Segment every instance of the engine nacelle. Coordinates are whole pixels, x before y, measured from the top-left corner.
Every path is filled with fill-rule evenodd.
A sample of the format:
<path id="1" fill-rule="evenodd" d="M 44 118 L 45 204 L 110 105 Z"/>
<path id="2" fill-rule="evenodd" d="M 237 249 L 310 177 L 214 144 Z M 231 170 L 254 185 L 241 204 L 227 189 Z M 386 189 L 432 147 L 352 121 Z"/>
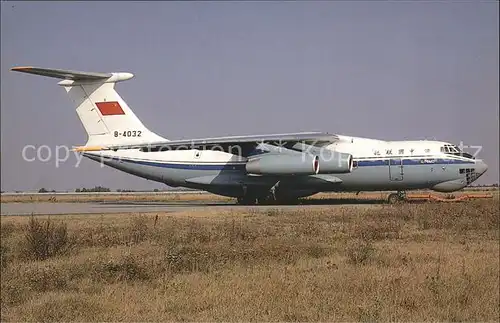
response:
<path id="1" fill-rule="evenodd" d="M 324 150 L 319 156 L 319 174 L 335 174 L 348 173 L 352 172 L 353 166 L 353 156 L 350 154 Z"/>
<path id="2" fill-rule="evenodd" d="M 320 165 L 319 174 L 335 174 L 348 173 L 352 172 L 353 166 L 353 158 L 351 154 L 347 153 L 343 153 L 328 149 L 323 147 L 319 147 L 313 146 L 303 143 L 297 143 L 292 147 L 302 151 L 305 153 L 313 154 L 319 157 L 320 161 Z"/>
<path id="3" fill-rule="evenodd" d="M 260 175 L 313 175 L 318 174 L 319 168 L 319 157 L 314 155 L 298 153 L 300 154 L 267 154 L 248 161 L 246 165 L 246 171 L 251 174 Z"/>

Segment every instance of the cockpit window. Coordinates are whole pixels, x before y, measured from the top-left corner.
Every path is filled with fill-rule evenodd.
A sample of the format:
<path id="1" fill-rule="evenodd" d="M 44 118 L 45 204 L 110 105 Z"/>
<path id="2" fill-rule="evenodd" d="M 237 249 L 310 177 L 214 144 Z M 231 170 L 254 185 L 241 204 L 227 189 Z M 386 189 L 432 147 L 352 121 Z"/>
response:
<path id="1" fill-rule="evenodd" d="M 474 158 L 471 154 L 461 151 L 459 147 L 455 145 L 447 144 L 440 148 L 440 151 L 443 153 L 452 155 L 465 157 L 467 158 L 474 159 Z"/>

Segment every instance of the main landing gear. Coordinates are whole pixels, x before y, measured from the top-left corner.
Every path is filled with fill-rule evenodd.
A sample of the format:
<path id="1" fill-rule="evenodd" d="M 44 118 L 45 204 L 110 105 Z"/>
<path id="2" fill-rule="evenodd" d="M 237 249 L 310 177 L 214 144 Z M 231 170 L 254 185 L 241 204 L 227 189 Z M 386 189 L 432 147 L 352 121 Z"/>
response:
<path id="1" fill-rule="evenodd" d="M 266 193 L 255 191 L 249 190 L 247 186 L 242 186 L 242 190 L 243 196 L 237 197 L 237 203 L 241 205 L 253 205 L 257 204 L 262 205 L 269 205 L 292 204 L 297 204 L 299 199 L 292 196 L 287 196 L 282 194 L 278 194 L 277 189 L 279 181 Z"/>
<path id="2" fill-rule="evenodd" d="M 255 204 L 262 205 L 294 205 L 299 203 L 299 200 L 296 198 L 288 198 L 274 199 L 267 197 L 260 197 L 258 198 L 246 196 L 247 197 L 238 197 L 236 202 L 240 205 L 257 205 Z"/>
<path id="3" fill-rule="evenodd" d="M 237 203 L 241 205 L 252 205 L 256 204 L 257 199 L 255 195 L 248 191 L 248 187 L 245 185 L 242 186 L 243 196 L 237 197 Z"/>
<path id="4" fill-rule="evenodd" d="M 387 200 L 389 204 L 394 204 L 404 202 L 406 199 L 406 192 L 404 191 L 399 191 L 396 193 L 392 193 L 388 196 Z"/>
<path id="5" fill-rule="evenodd" d="M 258 200 L 254 197 L 246 196 L 242 197 L 238 197 L 237 200 L 238 204 L 243 205 L 255 205 L 257 201 Z"/>

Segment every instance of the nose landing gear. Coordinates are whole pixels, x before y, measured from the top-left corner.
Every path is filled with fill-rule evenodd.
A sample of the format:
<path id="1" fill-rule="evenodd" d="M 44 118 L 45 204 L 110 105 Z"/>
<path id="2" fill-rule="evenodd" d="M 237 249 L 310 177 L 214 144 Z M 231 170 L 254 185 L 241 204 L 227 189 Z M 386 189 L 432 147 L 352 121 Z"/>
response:
<path id="1" fill-rule="evenodd" d="M 387 200 L 389 204 L 393 204 L 400 203 L 406 201 L 406 192 L 404 191 L 398 191 L 397 193 L 393 193 L 389 194 Z"/>

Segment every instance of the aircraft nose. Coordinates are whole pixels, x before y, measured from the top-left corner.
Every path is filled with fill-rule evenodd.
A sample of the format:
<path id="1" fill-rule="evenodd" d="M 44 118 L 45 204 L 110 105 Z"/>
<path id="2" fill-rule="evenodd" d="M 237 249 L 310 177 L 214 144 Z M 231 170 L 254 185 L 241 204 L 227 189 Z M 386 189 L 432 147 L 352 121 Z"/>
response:
<path id="1" fill-rule="evenodd" d="M 485 173 L 486 172 L 488 168 L 487 164 L 483 161 L 482 160 L 478 160 L 476 163 L 476 172 L 481 175 Z"/>

